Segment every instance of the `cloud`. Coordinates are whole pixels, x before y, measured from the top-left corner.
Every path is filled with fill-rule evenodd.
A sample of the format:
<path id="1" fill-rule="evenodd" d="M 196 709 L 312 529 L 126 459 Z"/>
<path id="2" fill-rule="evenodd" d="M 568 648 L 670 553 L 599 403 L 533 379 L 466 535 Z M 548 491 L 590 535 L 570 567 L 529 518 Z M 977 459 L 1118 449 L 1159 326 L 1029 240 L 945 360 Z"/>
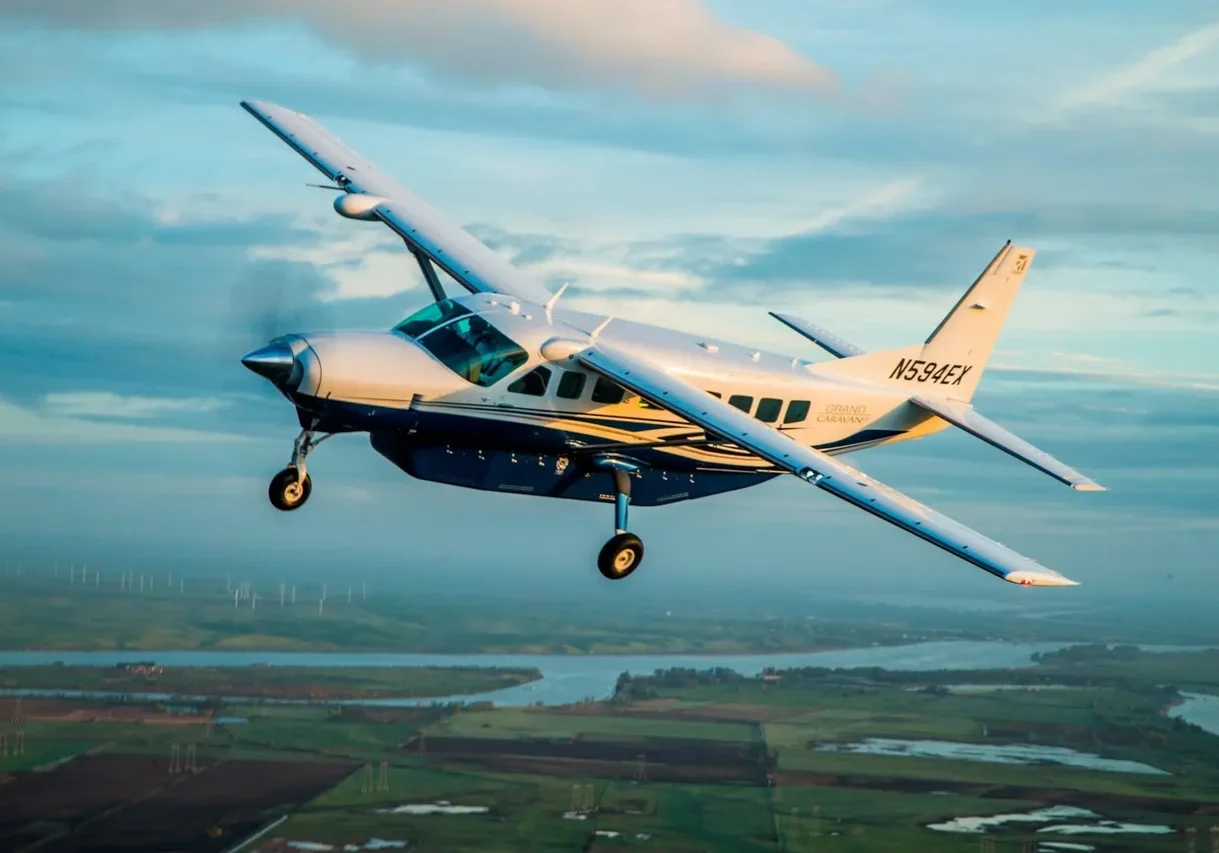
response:
<path id="1" fill-rule="evenodd" d="M 0 397 L 0 443 L 75 444 L 231 442 L 244 440 L 240 436 L 182 428 L 99 422 L 56 413 L 46 414 L 19 406 Z"/>
<path id="2" fill-rule="evenodd" d="M 1108 371 L 1065 368 L 1019 367 L 998 363 L 987 369 L 1006 374 L 1009 378 L 1030 381 L 1074 381 L 1177 390 L 1210 394 L 1219 393 L 1219 376 L 1197 375 L 1185 375 L 1169 373 L 1112 370 Z"/>
<path id="3" fill-rule="evenodd" d="M 615 291 L 624 288 L 632 292 L 645 292 L 654 291 L 670 295 L 679 290 L 697 289 L 706 282 L 698 276 L 674 270 L 651 270 L 578 258 L 557 258 L 532 267 L 531 272 L 541 277 L 552 287 L 567 282 L 577 282 L 582 290 Z"/>
<path id="4" fill-rule="evenodd" d="M 906 178 L 887 182 L 837 207 L 830 207 L 791 229 L 791 235 L 806 235 L 828 231 L 855 221 L 884 220 L 900 213 L 909 213 L 913 208 L 931 207 L 922 181 L 916 178 Z"/>
<path id="5" fill-rule="evenodd" d="M 0 302 L 7 303 L 0 313 L 0 369 L 7 399 L 41 409 L 52 415 L 176 418 L 226 429 L 216 407 L 199 407 L 198 399 L 226 398 L 236 392 L 262 396 L 268 403 L 277 395 L 237 362 L 241 354 L 284 332 L 354 326 L 387 327 L 402 316 L 404 306 L 377 299 L 331 304 L 320 301 L 336 287 L 329 267 L 288 257 L 259 257 L 255 250 L 269 246 L 310 248 L 325 241 L 325 234 L 295 224 L 291 216 L 227 214 L 205 219 L 168 218 L 160 214 L 161 204 L 134 191 L 111 196 L 85 182 L 0 178 L 0 190 L 23 203 L 0 206 Z M 196 397 L 194 412 L 175 411 L 169 400 Z"/>
<path id="6" fill-rule="evenodd" d="M 0 7 L 0 15 L 20 24 L 90 30 L 183 30 L 259 24 L 271 20 L 295 20 L 319 35 L 370 59 L 418 64 L 431 71 L 484 85 L 531 84 L 559 90 L 590 87 L 628 90 L 660 97 L 716 94 L 720 87 L 741 85 L 805 93 L 830 91 L 833 75 L 778 39 L 719 19 L 699 0 L 392 0 L 210 0 L 206 3 L 129 0 L 116 4 L 83 3 L 78 0 L 9 0 Z"/>
<path id="7" fill-rule="evenodd" d="M 1060 105 L 1065 108 L 1102 105 L 1111 106 L 1128 103 L 1133 96 L 1172 86 L 1172 73 L 1188 62 L 1219 47 L 1219 21 L 1192 31 L 1171 43 L 1151 51 L 1139 60 L 1065 93 L 1060 100 Z"/>
<path id="8" fill-rule="evenodd" d="M 43 397 L 43 410 L 51 416 L 70 417 L 128 419 L 142 419 L 155 418 L 167 415 L 205 413 L 218 411 L 227 405 L 226 401 L 213 397 L 189 398 L 168 398 L 118 394 L 113 392 L 89 391 L 50 392 Z"/>
<path id="9" fill-rule="evenodd" d="M 709 280 L 708 288 L 691 293 L 702 298 L 735 299 L 790 291 L 793 285 L 822 289 L 856 286 L 910 289 L 954 284 L 965 286 L 1008 238 L 1039 248 L 1037 267 L 1040 272 L 1108 267 L 1153 270 L 1161 277 L 1194 264 L 1205 266 L 1207 256 L 1215 256 L 1217 245 L 1209 237 L 1219 225 L 1219 213 L 1212 210 L 1189 210 L 1138 204 L 1110 205 L 1057 204 L 1047 201 L 1037 205 L 1016 203 L 988 208 L 948 199 L 940 207 L 921 209 L 879 208 L 856 217 L 818 223 L 814 230 L 778 237 L 746 251 L 708 251 L 707 247 L 675 254 L 672 262 Z M 1148 299 L 1163 299 L 1159 290 Z M 724 248 L 733 242 L 723 237 Z"/>

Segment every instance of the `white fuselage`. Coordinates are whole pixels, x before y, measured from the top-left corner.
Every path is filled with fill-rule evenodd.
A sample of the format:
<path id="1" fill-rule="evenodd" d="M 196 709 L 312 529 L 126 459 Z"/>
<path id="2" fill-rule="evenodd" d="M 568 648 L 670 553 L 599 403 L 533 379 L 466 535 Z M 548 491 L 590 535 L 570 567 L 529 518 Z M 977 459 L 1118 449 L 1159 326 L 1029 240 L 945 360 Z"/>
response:
<path id="1" fill-rule="evenodd" d="M 539 450 L 536 432 L 549 431 L 567 447 L 624 446 L 647 447 L 666 440 L 671 446 L 657 448 L 653 464 L 667 460 L 682 469 L 708 467 L 758 471 L 770 466 L 733 446 L 710 442 L 687 422 L 628 393 L 618 402 L 593 399 L 597 380 L 564 355 L 588 345 L 595 331 L 599 340 L 621 346 L 770 423 L 801 444 L 839 453 L 929 434 L 947 425 L 908 403 L 907 396 L 894 389 L 819 375 L 817 363 L 618 318 L 597 332 L 608 318 L 583 312 L 555 310 L 550 320 L 544 307 L 490 294 L 472 294 L 451 300 L 483 318 L 523 349 L 528 359 L 488 387 L 470 383 L 428 351 L 426 334 L 418 342 L 399 332 L 350 332 L 302 336 L 293 345 L 307 370 L 293 400 L 308 411 L 316 404 L 329 412 L 342 403 L 346 428 L 371 432 L 400 430 L 394 411 L 444 416 L 445 442 L 461 443 L 462 419 L 469 420 L 475 444 L 490 441 L 497 450 Z M 511 390 L 517 380 L 542 366 L 550 372 L 541 394 L 537 381 L 528 393 Z M 560 378 L 565 370 L 587 374 L 578 396 L 560 395 Z M 416 420 L 405 431 L 428 432 Z M 672 447 L 680 439 L 703 440 Z"/>

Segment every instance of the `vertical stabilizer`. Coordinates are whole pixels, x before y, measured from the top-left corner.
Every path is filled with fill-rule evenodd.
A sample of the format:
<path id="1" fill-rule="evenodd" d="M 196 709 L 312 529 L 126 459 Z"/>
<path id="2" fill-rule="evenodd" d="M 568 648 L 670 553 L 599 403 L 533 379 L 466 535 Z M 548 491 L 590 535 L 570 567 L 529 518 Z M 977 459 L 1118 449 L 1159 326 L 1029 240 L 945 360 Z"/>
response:
<path id="1" fill-rule="evenodd" d="M 911 392 L 966 401 L 971 399 L 1017 293 L 1035 254 L 1034 249 L 1013 246 L 1009 240 L 923 344 L 892 350 L 874 352 L 816 365 L 812 370 L 821 374 L 898 386 Z"/>
<path id="2" fill-rule="evenodd" d="M 935 365 L 933 375 L 946 365 L 946 373 L 956 366 L 961 370 L 967 370 L 958 382 L 956 377 L 949 383 L 927 381 L 928 390 L 937 391 L 942 383 L 949 391 L 947 396 L 965 401 L 971 398 L 1035 253 L 1033 249 L 1013 246 L 1008 242 L 926 341 L 921 355 L 924 363 L 917 371 L 920 378 L 929 365 Z"/>

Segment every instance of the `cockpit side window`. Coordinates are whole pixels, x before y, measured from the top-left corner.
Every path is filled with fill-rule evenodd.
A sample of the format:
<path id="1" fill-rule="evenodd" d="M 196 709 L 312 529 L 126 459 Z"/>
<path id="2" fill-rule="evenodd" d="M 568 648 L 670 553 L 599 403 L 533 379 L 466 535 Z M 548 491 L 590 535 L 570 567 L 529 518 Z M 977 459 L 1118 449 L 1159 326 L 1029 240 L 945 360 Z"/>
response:
<path id="1" fill-rule="evenodd" d="M 479 315 L 471 315 L 462 317 L 423 336 L 418 342 L 445 365 L 471 383 L 487 388 L 511 373 L 527 361 L 528 357 L 524 350 Z"/>
<path id="2" fill-rule="evenodd" d="M 547 367 L 540 366 L 525 374 L 507 386 L 509 392 L 535 396 L 544 396 L 552 373 Z"/>
<path id="3" fill-rule="evenodd" d="M 429 305 L 413 314 L 394 328 L 409 337 L 418 339 L 436 327 L 457 317 L 471 314 L 470 310 L 450 300 L 444 300 Z"/>

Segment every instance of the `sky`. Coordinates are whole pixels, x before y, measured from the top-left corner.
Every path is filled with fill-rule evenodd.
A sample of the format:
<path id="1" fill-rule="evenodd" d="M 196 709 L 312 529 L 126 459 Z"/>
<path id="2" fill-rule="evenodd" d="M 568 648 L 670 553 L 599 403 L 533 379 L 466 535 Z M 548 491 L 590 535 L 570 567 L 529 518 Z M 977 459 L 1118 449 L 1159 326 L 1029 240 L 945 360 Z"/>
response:
<path id="1" fill-rule="evenodd" d="M 628 584 L 605 584 L 592 565 L 611 524 L 608 507 L 462 491 L 408 480 L 355 436 L 338 437 L 310 457 L 314 496 L 301 512 L 278 515 L 266 502 L 266 481 L 286 463 L 297 427 L 291 409 L 237 359 L 275 334 L 314 328 L 386 328 L 429 300 L 416 269 L 385 229 L 337 218 L 315 172 L 237 106 L 260 97 L 315 115 L 352 146 L 552 287 L 571 281 L 565 302 L 813 358 L 817 350 L 766 316 L 769 309 L 797 313 L 869 350 L 921 342 L 1007 238 L 1039 250 L 974 403 L 985 413 L 1111 488 L 1080 495 L 961 433 L 853 455 L 851 463 L 1079 581 L 1079 589 L 1034 591 L 1054 604 L 1138 600 L 1185 604 L 1219 591 L 1219 366 L 1219 12 L 1207 1 L 1029 0 L 1015 17 L 1009 3 L 883 0 L 449 0 L 215 0 L 211 2 L 7 0 L 0 14 L 0 558 L 34 565 L 83 560 L 97 566 L 188 564 L 195 572 L 371 574 L 405 584 L 538 583 L 611 606 L 745 578 L 782 596 L 815 596 L 820 589 L 896 590 L 994 601 L 1029 595 L 794 481 L 636 514 L 632 525 L 648 544 L 648 562 Z"/>

